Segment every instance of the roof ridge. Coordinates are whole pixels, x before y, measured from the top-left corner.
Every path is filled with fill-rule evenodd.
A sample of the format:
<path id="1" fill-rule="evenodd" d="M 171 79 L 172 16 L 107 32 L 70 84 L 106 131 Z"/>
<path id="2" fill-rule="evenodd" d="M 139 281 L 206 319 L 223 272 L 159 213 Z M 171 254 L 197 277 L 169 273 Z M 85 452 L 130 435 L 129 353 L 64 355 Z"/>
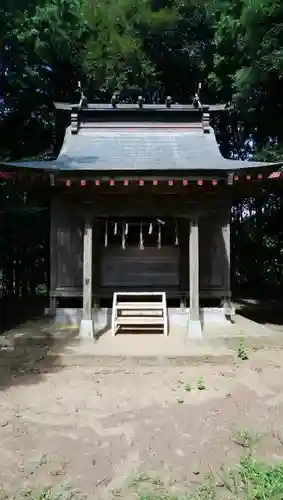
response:
<path id="1" fill-rule="evenodd" d="M 186 111 L 194 111 L 198 110 L 207 109 L 210 111 L 222 111 L 228 109 L 227 105 L 219 103 L 217 104 L 205 104 L 198 108 L 191 104 L 172 104 L 168 107 L 164 104 L 143 104 L 141 109 L 138 104 L 129 104 L 119 103 L 114 109 L 112 104 L 108 103 L 89 103 L 82 107 L 77 103 L 55 101 L 54 105 L 57 110 L 70 111 L 77 108 L 88 112 L 95 111 L 99 111 L 110 110 L 114 112 L 125 111 L 125 110 L 142 113 L 149 110 L 163 111 L 169 113 L 173 111 L 177 111 L 181 112 Z"/>
<path id="2" fill-rule="evenodd" d="M 183 122 L 123 122 L 83 122 L 80 127 L 79 131 L 82 130 L 94 130 L 98 129 L 103 130 L 111 130 L 115 129 L 126 130 L 146 130 L 150 129 L 163 130 L 170 129 L 168 130 L 189 129 L 202 129 L 202 122 L 193 122 L 189 123 Z"/>
<path id="3" fill-rule="evenodd" d="M 148 110 L 126 109 L 119 112 L 115 109 L 109 108 L 98 111 L 94 110 L 90 113 L 90 110 L 73 108 L 71 114 L 71 130 L 73 134 L 77 134 L 82 127 L 94 128 L 99 127 L 122 127 L 131 122 L 131 127 L 142 127 L 144 123 L 148 127 L 165 127 L 172 128 L 183 125 L 188 127 L 190 126 L 202 128 L 204 132 L 209 132 L 209 123 L 210 117 L 208 109 L 190 109 L 190 111 L 183 110 L 181 114 L 179 110 L 170 108 L 168 114 L 154 108 Z"/>

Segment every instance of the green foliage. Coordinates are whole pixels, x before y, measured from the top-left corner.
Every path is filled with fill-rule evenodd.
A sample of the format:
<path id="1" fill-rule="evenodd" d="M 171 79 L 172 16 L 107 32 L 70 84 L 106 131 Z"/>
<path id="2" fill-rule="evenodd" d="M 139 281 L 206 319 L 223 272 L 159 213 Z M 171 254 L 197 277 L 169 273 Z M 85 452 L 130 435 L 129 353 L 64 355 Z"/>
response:
<path id="1" fill-rule="evenodd" d="M 258 443 L 260 441 L 260 437 L 259 435 L 252 432 L 247 429 L 235 429 L 233 432 L 233 442 L 242 447 L 247 449 L 251 452 Z"/>
<path id="2" fill-rule="evenodd" d="M 281 463 L 273 466 L 265 464 L 253 459 L 251 456 L 247 456 L 242 458 L 239 466 L 234 469 L 228 469 L 222 468 L 218 476 L 217 486 L 225 491 L 232 496 L 234 500 L 245 498 L 245 500 L 269 500 L 273 499 L 278 500 L 282 498 L 283 492 L 283 464 Z M 220 496 L 216 496 L 215 498 L 223 498 Z"/>
<path id="3" fill-rule="evenodd" d="M 144 480 L 134 485 L 135 494 L 139 500 L 227 500 L 228 498 L 232 500 L 281 500 L 283 497 L 283 463 L 272 466 L 258 461 L 249 456 L 242 458 L 239 465 L 235 469 L 226 469 L 223 466 L 217 474 L 210 474 L 205 482 L 198 489 L 195 493 L 188 491 L 179 494 L 166 489 L 163 484 L 159 486 L 154 485 L 151 481 Z"/>
<path id="4" fill-rule="evenodd" d="M 229 499 L 238 500 L 282 500 L 283 496 L 283 463 L 272 465 L 266 463 L 262 463 L 249 456 L 241 458 L 240 464 L 237 467 L 228 469 L 222 467 L 218 473 L 209 475 L 206 481 L 199 487 L 195 493 L 191 491 L 185 491 L 182 487 L 183 493 L 174 492 L 167 488 L 161 479 L 147 474 L 141 474 L 130 481 L 129 486 L 138 500 L 225 500 Z M 87 497 L 82 496 L 72 490 L 64 490 L 56 492 L 50 489 L 46 489 L 38 493 L 30 491 L 25 491 L 18 495 L 5 494 L 4 492 L 0 492 L 0 499 L 21 500 L 87 500 Z M 119 490 L 114 497 L 126 497 Z"/>
<path id="5" fill-rule="evenodd" d="M 19 67 L 17 85 L 31 85 L 44 86 L 52 95 L 69 94 L 70 84 L 74 88 L 76 79 L 80 78 L 84 80 L 86 90 L 92 93 L 92 98 L 99 96 L 109 99 L 109 95 L 116 90 L 120 91 L 131 88 L 151 93 L 165 89 L 167 93 L 172 93 L 173 97 L 187 100 L 195 92 L 198 79 L 204 79 L 206 69 L 212 62 L 211 44 L 213 34 L 212 19 L 212 10 L 203 2 L 181 1 L 119 0 L 62 0 L 30 1 L 27 7 L 19 0 L 13 4 L 7 4 L 4 17 L 8 19 L 9 32 L 5 32 L 7 42 L 11 44 L 13 61 L 22 62 Z M 51 67 L 52 79 L 46 70 L 47 65 Z M 13 79 L 12 88 L 17 83 Z M 12 75 L 10 66 L 9 79 Z"/>
<path id="6" fill-rule="evenodd" d="M 200 391 L 207 389 L 206 388 L 205 384 L 204 379 L 203 377 L 200 377 L 197 383 L 197 389 Z"/>
<path id="7" fill-rule="evenodd" d="M 248 353 L 248 349 L 244 342 L 244 339 L 241 339 L 238 349 L 238 354 L 237 352 L 238 358 L 239 359 L 243 361 L 249 359 Z"/>
<path id="8" fill-rule="evenodd" d="M 282 88 L 282 58 L 283 8 L 280 0 L 235 0 L 231 1 L 215 0 L 209 3 L 199 0 L 95 0 L 15 0 L 11 2 L 3 0 L 0 9 L 1 16 L 0 31 L 3 35 L 2 57 L 10 65 L 5 84 L 10 93 L 17 88 L 43 88 L 52 96 L 70 96 L 70 88 L 74 89 L 78 79 L 83 79 L 86 90 L 95 98 L 109 99 L 109 95 L 117 90 L 121 92 L 129 89 L 144 90 L 150 98 L 163 98 L 165 94 L 171 94 L 176 99 L 184 102 L 190 100 L 197 87 L 198 81 L 203 81 L 203 99 L 216 99 L 217 94 L 226 100 L 236 98 L 240 111 L 245 114 L 252 113 L 254 118 L 261 121 L 256 125 L 262 141 L 266 137 L 267 125 L 275 130 L 278 125 Z M 272 120 L 262 120 L 265 111 Z M 274 109 L 269 108 L 272 100 Z"/>
<path id="9" fill-rule="evenodd" d="M 184 399 L 180 397 L 177 398 L 177 403 L 179 404 L 183 404 L 184 403 Z"/>
<path id="10" fill-rule="evenodd" d="M 100 2 L 93 0 L 85 7 L 84 14 L 88 24 L 90 36 L 87 41 L 84 64 L 85 73 L 92 90 L 99 92 L 107 98 L 115 91 L 120 91 L 127 87 L 141 89 L 149 84 L 151 79 L 154 75 L 154 69 L 142 48 L 142 44 L 137 29 L 140 22 L 146 14 L 148 7 L 146 2 L 134 2 L 126 0 Z"/>
<path id="11" fill-rule="evenodd" d="M 267 295 L 280 292 L 283 263 L 282 244 L 283 232 L 283 228 L 281 223 L 283 207 L 282 203 L 283 199 L 279 193 L 270 193 L 266 192 L 255 198 L 244 199 L 234 205 L 232 212 L 232 241 L 231 253 L 233 274 L 232 279 L 233 287 L 236 293 L 252 294 L 260 299 L 264 298 L 266 301 Z"/>
<path id="12" fill-rule="evenodd" d="M 216 85 L 219 92 L 226 98 L 234 99 L 240 112 L 246 120 L 253 121 L 257 128 L 256 134 L 262 147 L 268 136 L 275 136 L 282 140 L 281 121 L 282 92 L 283 84 L 282 76 L 283 58 L 282 46 L 283 26 L 283 2 L 270 0 L 236 0 L 232 2 L 215 1 L 216 23 L 215 40 L 214 69 L 210 76 L 212 82 Z"/>
<path id="13" fill-rule="evenodd" d="M 250 457 L 246 457 L 242 459 L 239 470 L 241 479 L 243 479 L 246 485 L 245 489 L 247 493 L 247 500 L 257 499 L 260 500 L 270 499 L 279 500 L 283 495 L 283 465 L 282 463 L 272 466 L 258 462 Z"/>
<path id="14" fill-rule="evenodd" d="M 51 488 L 45 488 L 40 491 L 35 491 L 28 489 L 23 490 L 20 492 L 12 496 L 5 492 L 0 491 L 0 500 L 61 500 L 87 500 L 85 495 L 80 495 L 77 491 L 70 488 L 60 488 L 56 490 Z"/>

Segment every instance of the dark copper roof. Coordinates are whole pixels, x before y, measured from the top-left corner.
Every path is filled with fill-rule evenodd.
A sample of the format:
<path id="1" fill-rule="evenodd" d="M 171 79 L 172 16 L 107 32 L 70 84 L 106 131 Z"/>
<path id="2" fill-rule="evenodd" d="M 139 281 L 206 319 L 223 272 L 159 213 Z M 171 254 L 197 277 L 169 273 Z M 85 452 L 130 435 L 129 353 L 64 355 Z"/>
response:
<path id="1" fill-rule="evenodd" d="M 226 159 L 220 154 L 213 128 L 209 127 L 208 110 L 197 110 L 192 106 L 173 106 L 169 109 L 164 106 L 145 106 L 141 109 L 133 105 L 120 105 L 114 110 L 111 105 L 89 105 L 88 108 L 78 110 L 70 104 L 57 104 L 57 108 L 69 111 L 72 115 L 71 126 L 67 128 L 64 143 L 58 158 L 53 161 L 43 161 L 9 162 L 10 166 L 63 171 L 87 171 L 102 172 L 115 171 L 138 172 L 163 171 L 167 173 L 177 171 L 187 172 L 194 171 L 235 171 L 254 168 L 269 167 L 276 164 Z"/>

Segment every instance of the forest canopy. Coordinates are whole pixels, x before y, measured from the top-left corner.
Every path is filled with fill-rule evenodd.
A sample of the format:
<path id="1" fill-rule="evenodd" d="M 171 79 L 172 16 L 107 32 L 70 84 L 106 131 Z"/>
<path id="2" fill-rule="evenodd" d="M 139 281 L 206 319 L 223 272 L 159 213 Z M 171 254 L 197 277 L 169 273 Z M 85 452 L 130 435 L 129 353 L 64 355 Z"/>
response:
<path id="1" fill-rule="evenodd" d="M 8 117 L 15 123 L 37 128 L 39 120 L 44 130 L 43 141 L 50 142 L 49 127 L 46 108 L 53 100 L 76 100 L 77 82 L 81 80 L 84 91 L 91 101 L 109 101 L 114 92 L 119 92 L 122 100 L 135 100 L 140 93 L 150 102 L 163 101 L 170 94 L 175 102 L 190 103 L 200 81 L 202 83 L 201 98 L 204 103 L 231 102 L 235 107 L 236 116 L 231 117 L 230 126 L 237 129 L 236 137 L 237 147 L 242 148 L 251 133 L 257 149 L 265 149 L 273 158 L 280 157 L 283 131 L 281 124 L 283 85 L 283 3 L 279 0 L 47 0 L 2 0 L 0 8 L 1 62 L 1 94 L 4 99 L 1 120 L 9 123 Z M 2 155 L 15 154 L 13 138 L 5 135 L 0 144 Z M 28 139 L 29 134 L 21 132 L 22 140 L 29 151 Z M 44 145 L 39 141 L 36 148 L 40 148 Z"/>

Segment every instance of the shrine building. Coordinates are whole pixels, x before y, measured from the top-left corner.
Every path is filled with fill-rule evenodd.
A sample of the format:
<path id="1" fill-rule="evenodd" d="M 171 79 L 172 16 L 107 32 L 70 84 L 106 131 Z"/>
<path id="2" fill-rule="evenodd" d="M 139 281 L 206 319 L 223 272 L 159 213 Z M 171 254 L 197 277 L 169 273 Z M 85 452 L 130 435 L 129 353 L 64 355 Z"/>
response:
<path id="1" fill-rule="evenodd" d="M 230 268 L 230 219 L 232 199 L 237 189 L 250 195 L 263 181 L 272 182 L 280 177 L 279 164 L 225 159 L 220 153 L 214 132 L 210 125 L 210 115 L 216 108 L 212 106 L 174 105 L 169 100 L 163 105 L 145 105 L 140 101 L 136 105 L 118 104 L 87 104 L 82 100 L 79 106 L 56 103 L 58 113 L 69 113 L 70 123 L 66 130 L 64 142 L 57 159 L 50 161 L 23 161 L 6 164 L 6 171 L 20 174 L 25 178 L 34 175 L 50 184 L 50 204 L 51 224 L 50 235 L 50 312 L 56 316 L 74 314 L 82 337 L 92 337 L 107 326 L 107 316 L 114 336 L 125 328 L 132 331 L 149 327 L 160 329 L 161 333 L 168 335 L 178 320 L 178 310 L 182 312 L 182 320 L 186 322 L 188 337 L 201 337 L 203 323 L 207 319 L 202 304 L 212 304 L 217 306 L 221 320 L 228 321 L 232 314 Z"/>

